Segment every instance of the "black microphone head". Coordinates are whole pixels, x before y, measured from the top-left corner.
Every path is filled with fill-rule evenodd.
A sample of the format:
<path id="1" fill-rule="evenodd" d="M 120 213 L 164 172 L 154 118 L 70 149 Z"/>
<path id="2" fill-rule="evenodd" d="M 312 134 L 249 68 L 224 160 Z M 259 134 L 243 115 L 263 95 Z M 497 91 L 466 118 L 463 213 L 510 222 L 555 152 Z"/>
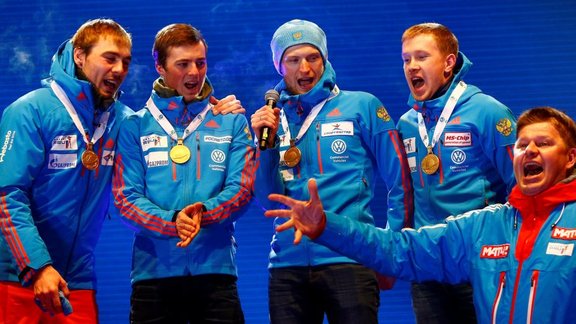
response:
<path id="1" fill-rule="evenodd" d="M 265 94 L 265 101 L 267 102 L 270 100 L 274 100 L 272 101 L 277 102 L 279 99 L 279 94 L 276 90 L 272 89 L 269 89 Z"/>

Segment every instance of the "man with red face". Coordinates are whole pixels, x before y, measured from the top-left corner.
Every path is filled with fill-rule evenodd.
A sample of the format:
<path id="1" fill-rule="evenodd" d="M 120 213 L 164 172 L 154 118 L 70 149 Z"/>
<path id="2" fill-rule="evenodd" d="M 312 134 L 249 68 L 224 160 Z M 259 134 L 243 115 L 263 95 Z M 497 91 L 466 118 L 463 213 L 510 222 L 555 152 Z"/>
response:
<path id="1" fill-rule="evenodd" d="M 523 113 L 518 119 L 518 130 L 513 162 L 516 184 L 505 204 L 496 204 L 448 218 L 444 223 L 396 232 L 388 230 L 377 230 L 348 217 L 337 215 L 324 208 L 314 179 L 309 181 L 310 201 L 298 201 L 282 195 L 270 195 L 271 200 L 288 205 L 291 209 L 265 212 L 270 217 L 290 217 L 288 221 L 276 230 L 285 230 L 294 226 L 299 232 L 336 251 L 352 258 L 384 274 L 419 282 L 432 280 L 450 283 L 469 281 L 473 287 L 473 297 L 478 323 L 576 323 L 576 253 L 574 249 L 576 238 L 576 124 L 569 116 L 551 107 L 537 107 Z"/>
<path id="2" fill-rule="evenodd" d="M 404 143 L 414 190 L 414 228 L 440 223 L 448 216 L 484 207 L 490 204 L 504 202 L 514 183 L 512 168 L 512 148 L 515 136 L 515 118 L 509 109 L 495 99 L 485 94 L 478 88 L 462 81 L 473 65 L 464 54 L 459 51 L 458 41 L 453 33 L 445 26 L 434 23 L 423 23 L 407 28 L 402 37 L 402 58 L 405 77 L 410 91 L 408 105 L 411 109 L 400 118 L 397 127 Z M 466 283 L 451 285 L 434 282 L 424 282 L 412 284 L 412 301 L 417 323 L 476 323 L 470 286 Z M 391 220 L 392 229 L 400 231 L 399 220 Z"/>
<path id="3" fill-rule="evenodd" d="M 170 24 L 157 33 L 153 48 L 154 63 L 160 77 L 154 81 L 152 93 L 145 107 L 125 122 L 119 135 L 114 180 L 115 203 L 125 221 L 134 231 L 133 257 L 131 274 L 132 286 L 130 319 L 132 323 L 244 323 L 244 318 L 237 290 L 236 248 L 234 230 L 239 211 L 251 198 L 254 146 L 250 131 L 239 101 L 233 96 L 228 96 L 218 102 L 219 114 L 214 113 L 212 102 L 213 87 L 207 75 L 207 44 L 200 31 L 188 24 Z"/>
<path id="4" fill-rule="evenodd" d="M 117 135 L 121 121 L 133 112 L 118 100 L 120 87 L 127 75 L 131 59 L 131 36 L 117 23 L 108 19 L 94 19 L 83 24 L 69 41 L 64 42 L 54 55 L 49 78 L 43 80 L 44 87 L 22 97 L 5 109 L 0 125 L 2 142 L 0 154 L 0 206 L 0 323 L 24 322 L 29 323 L 97 323 L 98 316 L 95 293 L 94 251 L 108 207 Z M 67 316 L 62 315 L 64 297 L 68 298 L 73 312 Z"/>
<path id="5" fill-rule="evenodd" d="M 326 35 L 320 27 L 309 21 L 295 19 L 285 23 L 277 29 L 272 38 L 271 47 L 274 66 L 282 78 L 275 88 L 279 95 L 277 99 L 279 108 L 261 107 L 251 117 L 251 124 L 257 137 L 261 137 L 266 126 L 271 132 L 265 147 L 257 151 L 257 167 L 254 191 L 257 199 L 266 208 L 279 208 L 267 200 L 268 193 L 286 194 L 298 200 L 308 196 L 306 180 L 315 176 L 322 187 L 321 194 L 329 210 L 349 216 L 374 227 L 374 219 L 371 207 L 377 174 L 383 179 L 388 189 L 387 213 L 395 219 L 410 219 L 412 215 L 411 184 L 401 141 L 392 119 L 379 99 L 366 92 L 340 90 L 336 83 L 336 74 L 329 60 Z M 306 239 L 296 247 L 289 232 L 275 233 L 271 245 L 269 271 L 269 308 L 271 323 L 322 323 L 325 315 L 330 323 L 376 323 L 379 303 L 379 290 L 375 273 L 349 258 Z M 284 220 L 276 219 L 274 226 L 280 226 Z"/>

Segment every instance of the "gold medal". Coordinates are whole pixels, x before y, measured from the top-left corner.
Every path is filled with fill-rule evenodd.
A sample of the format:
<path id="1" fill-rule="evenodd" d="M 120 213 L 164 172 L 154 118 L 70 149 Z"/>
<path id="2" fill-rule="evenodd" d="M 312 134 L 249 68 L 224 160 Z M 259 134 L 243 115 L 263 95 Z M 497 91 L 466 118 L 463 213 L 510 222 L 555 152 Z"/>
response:
<path id="1" fill-rule="evenodd" d="M 186 162 L 190 159 L 191 153 L 189 149 L 183 144 L 183 139 L 178 139 L 177 145 L 173 147 L 172 148 L 169 153 L 170 157 L 173 162 L 178 164 L 182 164 Z"/>
<path id="2" fill-rule="evenodd" d="M 290 148 L 285 151 L 284 156 L 284 160 L 285 164 L 289 167 L 294 167 L 298 165 L 300 161 L 302 156 L 301 152 L 295 145 L 295 140 L 291 138 L 290 143 Z"/>
<path id="3" fill-rule="evenodd" d="M 424 157 L 421 163 L 421 167 L 424 173 L 430 175 L 436 173 L 439 168 L 440 162 L 439 158 L 432 152 L 432 148 L 433 147 L 429 146 L 427 155 Z"/>
<path id="4" fill-rule="evenodd" d="M 99 164 L 99 158 L 97 154 L 93 151 L 93 145 L 92 143 L 88 143 L 86 149 L 82 154 L 81 159 L 81 161 L 84 167 L 89 170 L 95 170 L 98 168 Z"/>

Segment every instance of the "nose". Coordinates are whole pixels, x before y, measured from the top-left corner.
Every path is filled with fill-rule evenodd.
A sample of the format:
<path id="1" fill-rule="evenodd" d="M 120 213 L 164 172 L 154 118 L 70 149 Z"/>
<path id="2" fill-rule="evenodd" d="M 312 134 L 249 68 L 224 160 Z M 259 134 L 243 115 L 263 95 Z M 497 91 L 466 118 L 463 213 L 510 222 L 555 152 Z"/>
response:
<path id="1" fill-rule="evenodd" d="M 189 68 L 187 72 L 187 74 L 191 76 L 193 75 L 197 75 L 199 70 L 197 66 L 194 64 L 190 64 Z"/>
<path id="2" fill-rule="evenodd" d="M 302 59 L 300 64 L 299 69 L 301 72 L 308 72 L 306 71 L 310 70 L 310 64 L 306 59 Z"/>
<path id="3" fill-rule="evenodd" d="M 119 74 L 127 72 L 128 68 L 128 65 L 123 62 L 124 61 L 119 60 L 114 63 L 112 68 L 112 72 L 116 74 Z"/>
<path id="4" fill-rule="evenodd" d="M 416 61 L 417 60 L 410 59 L 406 59 L 404 62 L 405 69 L 409 70 L 410 71 L 416 70 L 419 67 Z"/>
<path id="5" fill-rule="evenodd" d="M 537 154 L 538 152 L 538 148 L 534 141 L 531 141 L 527 146 L 525 150 L 525 154 L 531 156 L 533 156 Z"/>

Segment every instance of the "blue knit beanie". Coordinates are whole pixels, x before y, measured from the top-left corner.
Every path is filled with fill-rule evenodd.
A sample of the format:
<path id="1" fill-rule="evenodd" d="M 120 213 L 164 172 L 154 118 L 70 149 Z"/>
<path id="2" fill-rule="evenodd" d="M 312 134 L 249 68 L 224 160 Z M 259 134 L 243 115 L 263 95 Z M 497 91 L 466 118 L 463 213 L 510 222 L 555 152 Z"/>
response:
<path id="1" fill-rule="evenodd" d="M 309 44 L 315 46 L 322 55 L 324 63 L 326 62 L 328 52 L 327 47 L 327 41 L 325 33 L 319 26 L 312 22 L 304 20 L 295 19 L 285 23 L 276 30 L 271 41 L 272 58 L 276 69 L 281 76 L 281 60 L 286 49 L 292 46 L 302 44 Z"/>

